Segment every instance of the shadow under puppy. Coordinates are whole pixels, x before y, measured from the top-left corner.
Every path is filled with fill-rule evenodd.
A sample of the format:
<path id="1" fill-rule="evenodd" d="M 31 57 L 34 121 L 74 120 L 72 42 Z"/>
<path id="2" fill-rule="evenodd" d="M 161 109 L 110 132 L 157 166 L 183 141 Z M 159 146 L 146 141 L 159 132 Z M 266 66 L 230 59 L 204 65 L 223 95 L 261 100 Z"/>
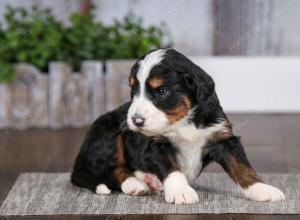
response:
<path id="1" fill-rule="evenodd" d="M 233 133 L 231 124 L 221 107 L 216 94 L 212 78 L 203 70 L 180 53 L 172 49 L 160 49 L 149 52 L 142 57 L 132 66 L 129 82 L 131 89 L 131 101 L 112 111 L 98 118 L 93 124 L 87 134 L 76 160 L 71 177 L 71 181 L 78 186 L 86 188 L 100 194 L 109 194 L 113 189 L 132 195 L 142 195 L 148 192 L 151 188 L 164 190 L 166 202 L 178 204 L 194 204 L 199 201 L 198 195 L 190 185 L 198 176 L 207 164 L 213 161 L 221 165 L 235 183 L 239 184 L 246 198 L 258 201 L 279 201 L 285 198 L 284 194 L 278 189 L 270 185 L 265 184 L 255 172 L 247 159 L 241 142 Z"/>

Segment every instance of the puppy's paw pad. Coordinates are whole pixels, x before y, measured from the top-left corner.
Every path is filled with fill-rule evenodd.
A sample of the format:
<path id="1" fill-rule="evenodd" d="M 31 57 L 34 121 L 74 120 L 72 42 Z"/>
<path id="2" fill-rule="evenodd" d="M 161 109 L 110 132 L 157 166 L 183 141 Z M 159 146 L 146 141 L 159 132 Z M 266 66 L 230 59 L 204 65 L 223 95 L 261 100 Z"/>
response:
<path id="1" fill-rule="evenodd" d="M 138 179 L 135 177 L 128 177 L 121 185 L 121 189 L 125 194 L 134 195 L 142 195 L 146 194 L 149 190 L 147 185 L 142 181 Z"/>
<path id="2" fill-rule="evenodd" d="M 273 202 L 277 201 L 281 201 L 285 199 L 285 196 L 283 192 L 277 188 L 273 186 L 267 184 L 261 183 L 256 183 L 245 189 L 243 191 L 244 193 L 247 198 L 256 201 L 269 201 Z"/>
<path id="3" fill-rule="evenodd" d="M 163 185 L 156 175 L 150 173 L 146 173 L 144 177 L 144 182 L 151 188 L 155 190 L 156 190 L 160 191 L 163 190 Z"/>
<path id="4" fill-rule="evenodd" d="M 104 184 L 99 184 L 96 188 L 96 194 L 103 194 L 104 195 L 112 193 L 111 192 L 111 190 Z"/>
<path id="5" fill-rule="evenodd" d="M 197 192 L 192 188 L 188 185 L 186 185 L 174 190 L 168 191 L 165 192 L 165 198 L 166 202 L 170 203 L 181 204 L 195 204 L 199 202 L 199 200 Z"/>

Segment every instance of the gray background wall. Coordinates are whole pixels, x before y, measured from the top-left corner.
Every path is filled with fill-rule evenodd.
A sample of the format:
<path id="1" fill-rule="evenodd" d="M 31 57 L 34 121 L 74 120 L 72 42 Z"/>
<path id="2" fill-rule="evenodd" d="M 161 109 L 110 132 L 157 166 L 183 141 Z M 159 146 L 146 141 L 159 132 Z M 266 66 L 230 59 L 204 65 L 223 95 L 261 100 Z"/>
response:
<path id="1" fill-rule="evenodd" d="M 300 55 L 300 0 L 184 0 L 94 0 L 93 3 L 97 8 L 96 13 L 96 18 L 107 24 L 111 23 L 115 17 L 120 19 L 130 11 L 143 18 L 146 24 L 158 24 L 162 22 L 166 23 L 172 35 L 175 48 L 186 54 L 194 56 L 201 55 Z M 5 9 L 4 5 L 8 4 L 29 7 L 34 4 L 39 8 L 48 7 L 52 8 L 57 18 L 66 22 L 71 11 L 79 10 L 82 1 L 78 0 L 1 0 L 0 14 L 1 20 Z"/>

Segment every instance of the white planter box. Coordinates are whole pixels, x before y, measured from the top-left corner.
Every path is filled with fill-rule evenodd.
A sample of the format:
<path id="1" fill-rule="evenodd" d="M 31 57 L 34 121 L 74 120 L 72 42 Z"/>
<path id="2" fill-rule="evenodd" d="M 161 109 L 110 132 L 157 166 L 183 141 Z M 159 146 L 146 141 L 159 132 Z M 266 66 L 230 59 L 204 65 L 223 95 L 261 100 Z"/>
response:
<path id="1" fill-rule="evenodd" d="M 106 67 L 105 81 L 106 95 L 106 109 L 107 111 L 112 110 L 122 104 L 130 100 L 130 89 L 128 81 L 129 73 L 130 75 L 130 70 L 136 60 L 111 60 L 113 61 L 108 61 Z"/>
<path id="2" fill-rule="evenodd" d="M 51 62 L 48 75 L 43 74 L 30 64 L 15 64 L 16 80 L 11 84 L 0 84 L 0 128 L 20 129 L 30 127 L 42 127 L 59 128 L 67 126 L 76 127 L 88 126 L 100 115 L 119 106 L 130 99 L 130 89 L 128 85 L 128 77 L 135 60 L 113 60 L 107 62 L 105 75 L 102 71 L 103 67 L 101 62 L 95 61 L 86 61 L 82 63 L 81 73 L 74 74 L 69 66 L 60 62 Z M 210 74 L 215 79 L 217 93 L 224 110 L 230 113 L 240 113 L 244 112 L 263 113 L 300 112 L 300 103 L 299 99 L 300 93 L 300 58 L 295 57 L 199 57 L 192 58 L 192 60 Z"/>
<path id="3" fill-rule="evenodd" d="M 0 84 L 0 127 L 3 128 L 7 127 L 11 130 L 16 129 L 22 129 L 30 127 L 42 127 L 59 128 L 67 126 L 74 127 L 79 127 L 86 126 L 93 122 L 95 118 L 104 113 L 105 109 L 104 84 L 104 77 L 102 69 L 102 63 L 97 61 L 84 61 L 82 65 L 81 73 L 72 73 L 71 68 L 67 65 L 61 62 L 53 62 L 49 64 L 49 75 L 43 74 L 33 66 L 29 64 L 17 64 L 14 66 L 16 74 L 16 78 L 11 84 Z"/>

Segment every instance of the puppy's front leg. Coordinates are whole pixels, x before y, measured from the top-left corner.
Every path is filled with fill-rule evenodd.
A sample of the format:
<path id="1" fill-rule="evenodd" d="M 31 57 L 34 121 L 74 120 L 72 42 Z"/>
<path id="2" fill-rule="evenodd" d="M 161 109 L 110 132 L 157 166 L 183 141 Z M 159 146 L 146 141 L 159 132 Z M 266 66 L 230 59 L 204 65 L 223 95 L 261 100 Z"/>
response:
<path id="1" fill-rule="evenodd" d="M 257 201 L 278 201 L 286 199 L 284 195 L 278 188 L 264 183 L 260 177 L 256 173 L 250 164 L 247 158 L 243 148 L 238 138 L 233 136 L 233 137 L 216 144 L 207 147 L 208 153 L 204 159 L 209 161 L 213 160 L 220 164 L 233 180 L 240 185 L 245 196 L 249 199 Z"/>
<path id="2" fill-rule="evenodd" d="M 197 192 L 189 185 L 185 175 L 181 172 L 178 170 L 176 170 L 168 174 L 164 181 L 164 185 L 165 199 L 168 203 L 183 204 L 194 204 L 199 202 L 199 200 Z"/>
<path id="3" fill-rule="evenodd" d="M 181 204 L 194 204 L 199 201 L 198 196 L 196 192 L 188 183 L 186 176 L 180 171 L 180 167 L 177 162 L 176 155 L 177 149 L 170 143 L 159 143 L 153 142 L 149 149 L 152 155 L 150 160 L 148 166 L 154 168 L 149 171 L 151 172 L 157 175 L 157 176 L 163 184 L 166 202 L 170 203 Z"/>

